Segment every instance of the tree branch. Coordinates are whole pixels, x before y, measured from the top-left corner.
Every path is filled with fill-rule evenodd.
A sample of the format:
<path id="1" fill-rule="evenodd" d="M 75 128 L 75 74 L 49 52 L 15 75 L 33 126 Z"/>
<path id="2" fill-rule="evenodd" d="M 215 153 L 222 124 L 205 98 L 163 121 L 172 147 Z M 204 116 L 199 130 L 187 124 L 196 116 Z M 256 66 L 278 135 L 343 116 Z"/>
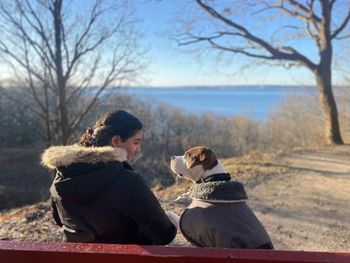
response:
<path id="1" fill-rule="evenodd" d="M 350 20 L 350 7 L 347 15 L 341 24 L 331 35 L 331 39 L 337 38 L 338 35 L 342 32 L 349 22 Z"/>
<path id="2" fill-rule="evenodd" d="M 277 59 L 288 60 L 293 61 L 297 61 L 303 64 L 313 71 L 315 69 L 316 65 L 307 58 L 295 50 L 287 47 L 283 49 L 290 51 L 289 53 L 280 50 L 274 47 L 268 43 L 264 40 L 256 36 L 251 33 L 244 27 L 225 17 L 220 14 L 213 8 L 205 4 L 200 0 L 196 0 L 197 4 L 205 11 L 215 18 L 219 19 L 221 21 L 227 25 L 239 31 L 240 36 L 247 40 L 249 40 L 257 44 L 267 51 L 271 56 L 266 57 L 274 57 Z"/>
<path id="3" fill-rule="evenodd" d="M 123 24 L 124 20 L 122 17 L 115 26 L 110 30 L 106 32 L 102 32 L 101 36 L 96 40 L 92 43 L 88 44 L 84 49 L 83 45 L 89 43 L 89 32 L 93 29 L 93 25 L 97 22 L 98 17 L 108 10 L 108 8 L 103 9 L 99 10 L 100 1 L 96 1 L 92 9 L 90 18 L 88 24 L 86 28 L 77 41 L 74 46 L 74 53 L 72 59 L 69 63 L 70 63 L 65 74 L 65 81 L 69 78 L 72 71 L 76 63 L 80 58 L 88 53 L 93 51 L 103 43 L 115 34 Z"/>
<path id="4" fill-rule="evenodd" d="M 350 36 L 350 34 L 346 35 L 339 37 L 334 38 L 338 40 L 343 40 L 349 38 Z"/>
<path id="5" fill-rule="evenodd" d="M 10 50 L 5 43 L 1 40 L 0 41 L 0 49 L 4 54 L 9 56 L 10 57 L 15 61 L 21 66 L 24 68 L 26 67 L 26 63 L 23 62 L 21 58 L 17 57 L 17 55 L 10 51 Z M 37 78 L 43 81 L 42 77 L 39 73 L 35 72 L 33 68 L 30 66 L 28 66 L 27 70 Z"/>
<path id="6" fill-rule="evenodd" d="M 53 65 L 49 63 L 50 59 L 47 55 L 47 53 L 42 51 L 42 46 L 36 41 L 28 34 L 29 30 L 27 31 L 23 23 L 22 18 L 29 23 L 34 30 L 38 33 L 40 37 L 46 40 L 46 44 L 48 41 L 44 33 L 37 29 L 37 28 L 30 20 L 25 14 L 25 13 L 20 5 L 19 9 L 20 17 L 21 18 L 17 19 L 13 16 L 13 13 L 9 11 L 3 6 L 1 6 L 0 10 L 3 14 L 5 19 L 13 26 L 17 29 L 18 29 L 18 33 L 14 32 L 13 34 L 21 39 L 21 41 L 25 38 L 31 45 L 31 46 L 36 53 L 41 57 L 45 58 L 46 62 L 51 66 L 53 66 Z M 3 51 L 6 53 L 10 50 L 5 43 L 6 42 L 2 42 L 4 47 L 5 45 L 7 51 Z M 13 54 L 14 56 L 14 52 L 10 52 Z M 18 0 L 17 3 L 19 5 Z"/>
<path id="7" fill-rule="evenodd" d="M 191 40 L 181 41 L 176 40 L 180 46 L 188 45 L 196 43 L 203 41 L 207 41 L 219 38 L 226 35 L 244 37 L 244 35 L 237 32 L 218 32 L 218 34 L 212 36 L 206 37 L 204 37 L 196 36 L 190 33 L 187 33 L 187 34 Z"/>
<path id="8" fill-rule="evenodd" d="M 294 0 L 282 0 L 281 4 L 278 8 L 290 15 L 304 21 L 308 26 L 309 22 L 312 26 L 316 34 L 319 34 L 320 30 L 318 24 L 321 23 L 321 19 L 313 12 L 313 9 L 314 1 L 309 2 L 308 7 L 306 7 L 295 1 Z M 284 1 L 285 1 L 294 7 L 298 10 L 304 13 L 306 14 L 304 15 L 299 12 L 295 10 L 288 9 L 284 4 Z"/>
<path id="9" fill-rule="evenodd" d="M 311 1 L 310 5 L 307 7 L 306 7 L 298 2 L 294 0 L 284 0 L 286 1 L 290 4 L 295 7 L 299 10 L 307 14 L 309 19 L 311 19 L 319 23 L 321 22 L 321 19 L 314 13 L 312 8 L 314 3 L 314 1 Z"/>
<path id="10" fill-rule="evenodd" d="M 307 23 L 306 27 L 306 31 L 310 38 L 311 39 L 312 39 L 315 44 L 319 49 L 321 44 L 320 43 L 320 41 L 321 41 L 319 37 L 317 36 L 319 35 L 314 35 L 311 31 L 310 27 L 310 23 Z"/>
<path id="11" fill-rule="evenodd" d="M 70 104 L 71 100 L 75 98 L 77 95 L 81 94 L 85 91 L 87 86 L 91 83 L 91 81 L 95 76 L 97 69 L 98 69 L 101 57 L 99 56 L 98 55 L 93 64 L 93 66 L 90 70 L 89 74 L 87 74 L 85 78 L 83 78 L 81 82 L 68 97 L 67 99 L 67 103 Z"/>
<path id="12" fill-rule="evenodd" d="M 86 107 L 85 109 L 80 112 L 75 119 L 71 122 L 70 127 L 71 130 L 75 130 L 89 111 L 96 103 L 99 98 L 101 93 L 113 82 L 119 78 L 122 79 L 124 78 L 123 74 L 129 73 L 131 71 L 127 68 L 130 66 L 131 62 L 127 59 L 130 55 L 130 49 L 129 51 L 125 51 L 124 53 L 117 56 L 117 49 L 116 47 L 113 55 L 113 59 L 108 73 L 103 83 L 95 94 L 91 101 L 90 102 Z M 120 64 L 123 63 L 122 65 Z"/>
<path id="13" fill-rule="evenodd" d="M 47 111 L 44 106 L 40 100 L 38 95 L 34 86 L 32 75 L 30 71 L 28 70 L 27 69 L 29 81 L 29 86 L 33 95 L 34 99 L 44 113 Z M 28 51 L 26 47 L 27 47 L 26 43 L 24 43 L 25 49 L 25 62 L 27 65 L 26 69 L 30 68 L 28 66 L 30 62 L 29 61 Z M 24 38 L 24 42 L 26 42 L 25 40 Z"/>
<path id="14" fill-rule="evenodd" d="M 37 13 L 32 7 L 29 1 L 30 0 L 26 0 L 27 6 L 29 7 L 30 11 L 30 13 L 34 19 L 38 26 L 34 25 L 34 24 L 31 19 L 27 16 L 25 12 L 23 12 L 22 8 L 20 9 L 22 15 L 31 26 L 44 41 L 45 42 L 45 46 L 47 49 L 52 60 L 53 58 L 54 60 L 54 53 L 49 42 L 49 37 L 46 36 L 43 24 L 42 23 L 37 15 Z M 18 5 L 21 6 L 21 3 L 17 0 Z M 48 61 L 50 61 L 49 58 Z"/>

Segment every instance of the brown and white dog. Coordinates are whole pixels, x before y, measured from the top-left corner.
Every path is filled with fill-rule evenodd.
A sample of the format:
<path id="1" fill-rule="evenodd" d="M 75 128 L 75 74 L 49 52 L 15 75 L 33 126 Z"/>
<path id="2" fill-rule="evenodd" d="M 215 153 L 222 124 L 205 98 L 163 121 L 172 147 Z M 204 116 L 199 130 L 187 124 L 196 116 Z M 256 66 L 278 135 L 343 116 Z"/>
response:
<path id="1" fill-rule="evenodd" d="M 187 150 L 183 156 L 172 156 L 170 166 L 172 171 L 177 175 L 193 182 L 190 195 L 192 202 L 185 210 L 182 214 L 179 221 L 179 228 L 186 239 L 196 246 L 206 247 L 243 248 L 270 249 L 274 248 L 265 229 L 246 203 L 247 197 L 243 185 L 236 181 L 231 180 L 230 174 L 226 172 L 213 151 L 207 147 L 203 146 L 197 146 Z"/>

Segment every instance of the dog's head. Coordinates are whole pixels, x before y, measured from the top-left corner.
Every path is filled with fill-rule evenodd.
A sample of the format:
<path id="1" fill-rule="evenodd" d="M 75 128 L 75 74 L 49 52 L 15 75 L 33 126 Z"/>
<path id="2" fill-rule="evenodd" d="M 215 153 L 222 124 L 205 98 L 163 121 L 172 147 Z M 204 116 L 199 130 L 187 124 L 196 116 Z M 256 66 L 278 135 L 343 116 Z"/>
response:
<path id="1" fill-rule="evenodd" d="M 183 156 L 172 156 L 170 166 L 173 172 L 178 175 L 193 182 L 197 182 L 202 176 L 205 171 L 212 169 L 218 164 L 217 158 L 214 152 L 208 148 L 204 146 L 197 146 L 187 150 Z"/>

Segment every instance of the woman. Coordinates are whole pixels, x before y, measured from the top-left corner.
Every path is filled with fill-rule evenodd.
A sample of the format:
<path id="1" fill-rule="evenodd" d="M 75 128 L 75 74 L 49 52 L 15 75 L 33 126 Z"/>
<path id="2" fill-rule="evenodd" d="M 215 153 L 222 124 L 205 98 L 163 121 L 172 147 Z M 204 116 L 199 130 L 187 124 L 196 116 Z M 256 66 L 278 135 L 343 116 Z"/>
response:
<path id="1" fill-rule="evenodd" d="M 98 120 L 93 128 L 88 130 L 81 137 L 78 145 L 52 147 L 46 150 L 42 157 L 42 163 L 47 167 L 56 171 L 56 176 L 50 188 L 53 212 L 53 216 L 56 222 L 64 230 L 64 240 L 68 242 L 85 242 L 153 245 L 165 245 L 171 242 L 176 234 L 176 229 L 160 206 L 158 201 L 139 174 L 135 173 L 129 163 L 141 152 L 141 143 L 143 132 L 143 125 L 136 117 L 122 110 L 118 110 L 105 116 Z"/>

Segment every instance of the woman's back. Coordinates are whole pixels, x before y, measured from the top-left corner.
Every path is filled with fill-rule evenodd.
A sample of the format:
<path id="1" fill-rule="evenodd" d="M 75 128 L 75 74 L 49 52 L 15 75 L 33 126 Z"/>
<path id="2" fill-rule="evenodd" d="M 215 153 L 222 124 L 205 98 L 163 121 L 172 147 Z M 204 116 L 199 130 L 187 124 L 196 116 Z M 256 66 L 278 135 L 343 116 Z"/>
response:
<path id="1" fill-rule="evenodd" d="M 155 197 L 139 174 L 133 172 L 131 167 L 126 162 L 126 152 L 123 148 L 101 147 L 84 147 L 75 145 L 73 146 L 51 147 L 43 154 L 43 164 L 51 168 L 55 168 L 57 172 L 50 190 L 53 203 L 54 218 L 64 231 L 66 241 L 75 242 L 123 243 L 164 245 L 170 243 L 176 235 L 176 229 L 170 222 Z"/>

